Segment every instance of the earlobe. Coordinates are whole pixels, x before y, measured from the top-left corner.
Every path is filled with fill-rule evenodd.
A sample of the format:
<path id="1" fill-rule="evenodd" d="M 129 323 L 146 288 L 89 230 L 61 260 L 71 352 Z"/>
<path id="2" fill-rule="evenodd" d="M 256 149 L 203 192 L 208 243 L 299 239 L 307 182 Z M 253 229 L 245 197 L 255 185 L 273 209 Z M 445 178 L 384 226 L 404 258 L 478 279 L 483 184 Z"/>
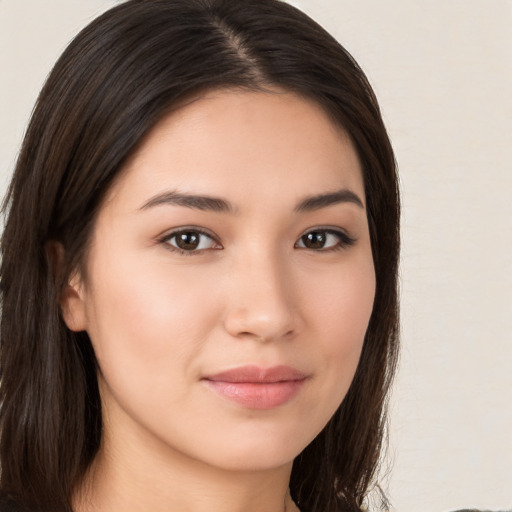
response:
<path id="1" fill-rule="evenodd" d="M 85 304 L 83 289 L 81 279 L 79 273 L 74 273 L 68 283 L 63 290 L 60 299 L 61 314 L 65 323 L 70 330 L 77 332 L 86 330 L 87 326 Z"/>
<path id="2" fill-rule="evenodd" d="M 71 275 L 59 296 L 59 305 L 62 317 L 65 323 L 70 330 L 77 332 L 86 330 L 85 298 L 85 294 L 83 290 L 81 274 L 77 271 Z M 57 241 L 51 241 L 46 244 L 46 251 L 49 262 L 52 268 L 52 273 L 57 286 L 61 279 L 61 275 L 65 266 L 65 250 L 62 244 Z"/>

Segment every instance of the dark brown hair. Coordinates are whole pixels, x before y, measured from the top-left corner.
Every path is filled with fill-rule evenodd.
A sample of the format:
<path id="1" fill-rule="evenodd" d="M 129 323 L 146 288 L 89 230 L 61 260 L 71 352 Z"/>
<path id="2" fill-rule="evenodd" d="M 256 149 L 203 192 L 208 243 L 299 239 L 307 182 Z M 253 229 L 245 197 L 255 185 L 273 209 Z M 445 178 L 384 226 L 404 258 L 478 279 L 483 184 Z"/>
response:
<path id="1" fill-rule="evenodd" d="M 6 222 L 1 244 L 1 408 L 0 425 L 1 495 L 38 510 L 71 511 L 71 497 L 98 450 L 102 432 L 101 407 L 96 375 L 96 360 L 87 334 L 68 331 L 59 314 L 59 296 L 73 269 L 83 263 L 96 214 L 113 179 L 145 135 L 183 99 L 213 88 L 243 88 L 257 90 L 275 87 L 295 92 L 316 102 L 350 135 L 362 163 L 370 232 L 377 283 L 374 306 L 357 372 L 346 398 L 326 427 L 294 461 L 290 486 L 291 494 L 305 512 L 356 511 L 375 481 L 385 428 L 386 399 L 397 359 L 397 268 L 399 244 L 399 208 L 395 160 L 374 94 L 362 70 L 336 40 L 302 12 L 277 0 L 130 0 L 110 10 L 91 23 L 73 41 L 56 64 L 39 96 L 4 204 Z M 65 262 L 55 267 L 51 241 L 57 241 L 65 248 Z"/>

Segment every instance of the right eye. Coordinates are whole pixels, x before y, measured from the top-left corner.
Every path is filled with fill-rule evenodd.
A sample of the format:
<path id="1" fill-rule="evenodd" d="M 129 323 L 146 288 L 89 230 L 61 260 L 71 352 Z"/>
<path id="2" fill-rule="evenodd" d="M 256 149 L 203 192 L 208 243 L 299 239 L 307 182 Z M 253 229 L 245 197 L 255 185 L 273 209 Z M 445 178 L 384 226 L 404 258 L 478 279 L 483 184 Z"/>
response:
<path id="1" fill-rule="evenodd" d="M 196 229 L 187 228 L 171 232 L 162 239 L 162 242 L 168 244 L 172 250 L 175 250 L 179 252 L 191 254 L 210 249 L 218 249 L 222 248 L 211 236 L 203 231 Z"/>

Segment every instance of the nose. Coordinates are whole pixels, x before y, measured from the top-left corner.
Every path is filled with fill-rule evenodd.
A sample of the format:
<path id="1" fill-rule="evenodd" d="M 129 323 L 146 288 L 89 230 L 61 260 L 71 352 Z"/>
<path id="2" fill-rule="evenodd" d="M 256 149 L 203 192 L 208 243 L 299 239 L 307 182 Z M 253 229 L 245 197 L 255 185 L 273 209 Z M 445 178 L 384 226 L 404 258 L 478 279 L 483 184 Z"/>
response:
<path id="1" fill-rule="evenodd" d="M 237 263 L 231 272 L 230 277 L 228 305 L 224 319 L 224 327 L 232 337 L 253 339 L 265 342 L 286 338 L 290 338 L 299 332 L 300 325 L 300 319 L 295 300 L 293 278 L 286 264 L 277 258 L 271 257 L 267 254 L 260 255 Z"/>

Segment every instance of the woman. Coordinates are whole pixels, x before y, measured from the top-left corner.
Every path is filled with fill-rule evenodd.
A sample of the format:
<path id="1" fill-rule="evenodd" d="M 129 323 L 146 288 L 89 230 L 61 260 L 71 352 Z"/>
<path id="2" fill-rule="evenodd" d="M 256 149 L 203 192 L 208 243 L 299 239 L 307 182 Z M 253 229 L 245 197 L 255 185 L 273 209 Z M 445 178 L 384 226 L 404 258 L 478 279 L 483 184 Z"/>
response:
<path id="1" fill-rule="evenodd" d="M 80 33 L 57 62 L 37 103 L 5 202 L 7 218 L 2 240 L 1 465 L 0 490 L 5 502 L 28 509 L 85 512 L 95 510 L 358 511 L 375 483 L 385 427 L 385 404 L 397 356 L 397 271 L 399 210 L 395 161 L 373 92 L 359 67 L 336 41 L 299 10 L 275 0 L 131 0 L 105 13 Z"/>

